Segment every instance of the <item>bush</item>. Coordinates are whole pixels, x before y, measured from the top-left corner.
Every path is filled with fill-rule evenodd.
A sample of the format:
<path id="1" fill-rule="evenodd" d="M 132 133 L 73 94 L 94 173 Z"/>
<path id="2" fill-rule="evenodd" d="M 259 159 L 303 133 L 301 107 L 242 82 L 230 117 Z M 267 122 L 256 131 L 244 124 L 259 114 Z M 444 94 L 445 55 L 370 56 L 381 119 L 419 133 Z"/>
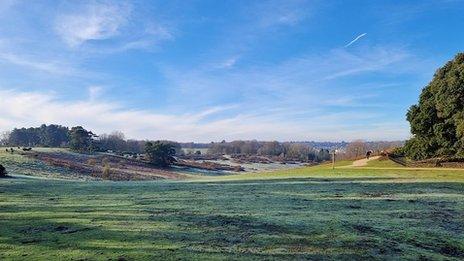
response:
<path id="1" fill-rule="evenodd" d="M 103 166 L 102 177 L 105 179 L 110 179 L 111 173 L 111 171 L 112 173 L 111 168 L 109 164 L 105 164 L 104 168 Z"/>
<path id="2" fill-rule="evenodd" d="M 0 177 L 5 177 L 7 174 L 7 172 L 4 166 L 0 164 Z"/>
<path id="3" fill-rule="evenodd" d="M 97 163 L 95 158 L 91 158 L 87 160 L 87 164 L 93 166 L 97 165 L 95 164 Z"/>

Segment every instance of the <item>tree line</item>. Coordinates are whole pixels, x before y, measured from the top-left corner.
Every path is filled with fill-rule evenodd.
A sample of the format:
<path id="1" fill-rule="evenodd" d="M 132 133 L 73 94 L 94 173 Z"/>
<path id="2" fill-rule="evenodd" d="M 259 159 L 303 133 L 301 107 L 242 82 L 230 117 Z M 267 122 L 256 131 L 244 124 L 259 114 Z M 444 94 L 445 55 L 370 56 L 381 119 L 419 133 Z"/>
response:
<path id="1" fill-rule="evenodd" d="M 231 155 L 235 154 L 254 155 L 274 157 L 279 157 L 285 159 L 304 161 L 309 161 L 322 162 L 330 159 L 330 152 L 326 149 L 315 149 L 306 144 L 289 142 L 267 141 L 258 141 L 254 140 L 248 141 L 238 140 L 236 141 L 228 142 L 224 141 L 217 143 L 211 143 L 208 149 L 208 154 L 227 154 Z"/>
<path id="2" fill-rule="evenodd" d="M 284 159 L 319 162 L 331 160 L 332 154 L 335 150 L 338 159 L 356 159 L 364 157 L 368 150 L 375 154 L 379 154 L 383 151 L 390 151 L 405 144 L 401 141 L 371 141 L 367 142 L 362 140 L 355 140 L 351 142 L 331 142 L 329 148 L 319 148 L 311 146 L 317 142 L 299 142 L 257 141 L 256 140 L 246 141 L 239 140 L 230 142 L 224 141 L 210 144 L 208 151 L 211 154 L 235 154 L 256 155 L 274 157 L 280 157 Z"/>
<path id="3" fill-rule="evenodd" d="M 109 134 L 105 134 L 97 135 L 91 131 L 87 130 L 81 126 L 76 126 L 71 128 L 59 125 L 46 125 L 44 124 L 39 127 L 21 128 L 16 128 L 9 132 L 3 133 L 0 141 L 3 146 L 39 147 L 64 147 L 81 152 L 107 151 L 111 151 L 123 153 L 131 153 L 136 154 L 145 153 L 147 140 L 142 140 L 126 139 L 122 132 L 116 131 Z M 161 142 L 172 146 L 176 153 L 181 153 L 181 145 L 172 141 L 161 141 Z"/>
<path id="4" fill-rule="evenodd" d="M 126 139 L 125 135 L 121 132 L 117 131 L 107 134 L 98 135 L 80 126 L 70 128 L 59 125 L 43 125 L 39 127 L 23 128 L 16 128 L 9 132 L 3 134 L 1 141 L 3 145 L 30 147 L 66 147 L 79 152 L 112 152 L 124 154 L 147 154 L 155 163 L 157 149 L 164 150 L 167 156 L 162 161 L 166 162 L 171 156 L 183 154 L 183 145 L 194 148 L 198 144 L 190 143 L 179 143 L 172 141 L 163 140 L 156 143 L 145 140 Z M 237 140 L 230 142 L 223 141 L 201 144 L 201 148 L 208 148 L 208 154 L 225 154 L 232 155 L 236 154 L 272 157 L 278 157 L 285 160 L 294 160 L 308 162 L 323 162 L 331 159 L 331 153 L 336 149 L 332 147 L 337 143 L 331 143 L 331 149 L 323 148 L 315 148 L 307 142 L 287 142 L 250 140 L 250 141 Z M 337 149 L 338 159 L 356 159 L 364 156 L 367 151 L 371 150 L 375 153 L 401 146 L 403 142 L 366 142 L 358 140 L 350 143 L 338 143 L 345 146 Z"/>
<path id="5" fill-rule="evenodd" d="M 262 141 L 252 140 L 246 141 L 240 140 L 229 142 L 224 141 L 220 142 L 202 143 L 179 143 L 172 141 L 163 140 L 159 142 L 171 145 L 175 151 L 176 156 L 183 154 L 182 148 L 186 147 L 191 148 L 208 148 L 208 154 L 236 154 L 270 156 L 274 156 L 303 161 L 314 161 L 318 162 L 329 160 L 331 152 L 338 148 L 340 157 L 349 158 L 357 158 L 364 155 L 367 150 L 379 151 L 401 146 L 403 142 L 365 142 L 360 140 L 349 143 L 344 142 L 336 143 L 330 143 L 330 148 L 313 147 L 324 143 L 306 142 L 292 142 Z M 39 127 L 21 128 L 16 128 L 9 132 L 3 134 L 1 140 L 2 145 L 30 147 L 67 147 L 79 152 L 108 151 L 137 154 L 145 153 L 147 140 L 126 139 L 124 133 L 117 131 L 107 134 L 97 135 L 91 131 L 87 130 L 81 126 L 77 126 L 70 128 L 59 125 L 46 125 L 44 124 Z"/>
<path id="6" fill-rule="evenodd" d="M 44 124 L 39 127 L 21 128 L 14 128 L 11 132 L 3 134 L 2 142 L 5 145 L 19 146 L 30 147 L 38 146 L 51 147 L 61 147 L 66 146 L 69 142 L 69 128 L 59 125 L 46 125 Z"/>
<path id="7" fill-rule="evenodd" d="M 46 125 L 44 124 L 39 127 L 23 128 L 16 128 L 9 132 L 3 134 L 1 140 L 2 145 L 11 146 L 34 147 L 66 147 L 78 152 L 84 153 L 88 153 L 100 151 L 106 152 L 111 151 L 118 153 L 140 154 L 145 153 L 149 162 L 160 167 L 168 167 L 174 160 L 174 155 L 182 153 L 180 144 L 172 141 L 157 141 L 127 140 L 122 132 L 115 131 L 110 134 L 103 134 L 99 136 L 81 126 L 77 126 L 70 128 L 59 125 Z M 6 170 L 2 169 L 2 165 L 0 168 L 0 175 L 6 175 Z"/>

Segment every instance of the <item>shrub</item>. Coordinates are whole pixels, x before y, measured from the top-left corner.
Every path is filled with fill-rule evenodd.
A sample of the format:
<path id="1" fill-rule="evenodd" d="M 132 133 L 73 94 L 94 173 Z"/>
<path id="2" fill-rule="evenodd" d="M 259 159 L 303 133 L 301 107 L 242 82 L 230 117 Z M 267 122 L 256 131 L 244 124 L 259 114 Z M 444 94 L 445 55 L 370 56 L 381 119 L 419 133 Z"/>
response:
<path id="1" fill-rule="evenodd" d="M 103 166 L 102 177 L 105 179 L 110 179 L 111 173 L 111 171 L 112 173 L 111 168 L 109 164 L 105 164 L 104 168 Z"/>
<path id="2" fill-rule="evenodd" d="M 97 165 L 95 164 L 97 163 L 95 158 L 91 158 L 87 160 L 87 164 L 93 166 Z"/>

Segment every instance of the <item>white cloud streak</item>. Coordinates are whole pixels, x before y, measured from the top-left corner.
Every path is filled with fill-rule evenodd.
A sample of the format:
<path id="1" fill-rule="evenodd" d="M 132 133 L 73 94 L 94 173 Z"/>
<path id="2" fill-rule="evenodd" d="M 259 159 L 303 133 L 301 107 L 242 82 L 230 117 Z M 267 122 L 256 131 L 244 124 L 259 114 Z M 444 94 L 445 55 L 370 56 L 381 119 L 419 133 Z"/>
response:
<path id="1" fill-rule="evenodd" d="M 359 40 L 363 37 L 367 35 L 367 33 L 363 33 L 359 35 L 350 42 L 343 47 L 348 47 L 350 46 Z"/>

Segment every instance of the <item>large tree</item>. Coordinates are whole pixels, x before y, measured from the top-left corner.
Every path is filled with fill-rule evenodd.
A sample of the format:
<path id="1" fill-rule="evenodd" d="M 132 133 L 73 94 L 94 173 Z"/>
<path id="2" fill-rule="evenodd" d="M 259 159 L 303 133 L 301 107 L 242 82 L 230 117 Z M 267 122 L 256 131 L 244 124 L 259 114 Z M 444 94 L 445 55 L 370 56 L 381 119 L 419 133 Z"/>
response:
<path id="1" fill-rule="evenodd" d="M 416 160 L 434 157 L 449 156 L 464 156 L 464 53 L 459 53 L 454 59 L 450 61 L 436 72 L 433 79 L 423 90 L 420 96 L 418 104 L 411 106 L 407 114 L 407 119 L 410 123 L 413 136 L 410 140 L 406 142 L 404 149 L 405 154 L 409 157 Z"/>
<path id="2" fill-rule="evenodd" d="M 38 130 L 39 134 L 40 142 L 42 146 L 53 147 L 58 147 L 63 146 L 67 144 L 69 140 L 68 134 L 69 130 L 68 128 L 60 125 L 56 125 L 52 124 L 47 126 L 48 125 L 43 124 Z"/>
<path id="3" fill-rule="evenodd" d="M 77 127 L 72 127 L 70 131 L 69 132 L 69 147 L 73 150 L 81 152 L 91 152 L 94 148 L 93 144 L 93 140 L 96 135 L 80 126 L 75 126 Z"/>

